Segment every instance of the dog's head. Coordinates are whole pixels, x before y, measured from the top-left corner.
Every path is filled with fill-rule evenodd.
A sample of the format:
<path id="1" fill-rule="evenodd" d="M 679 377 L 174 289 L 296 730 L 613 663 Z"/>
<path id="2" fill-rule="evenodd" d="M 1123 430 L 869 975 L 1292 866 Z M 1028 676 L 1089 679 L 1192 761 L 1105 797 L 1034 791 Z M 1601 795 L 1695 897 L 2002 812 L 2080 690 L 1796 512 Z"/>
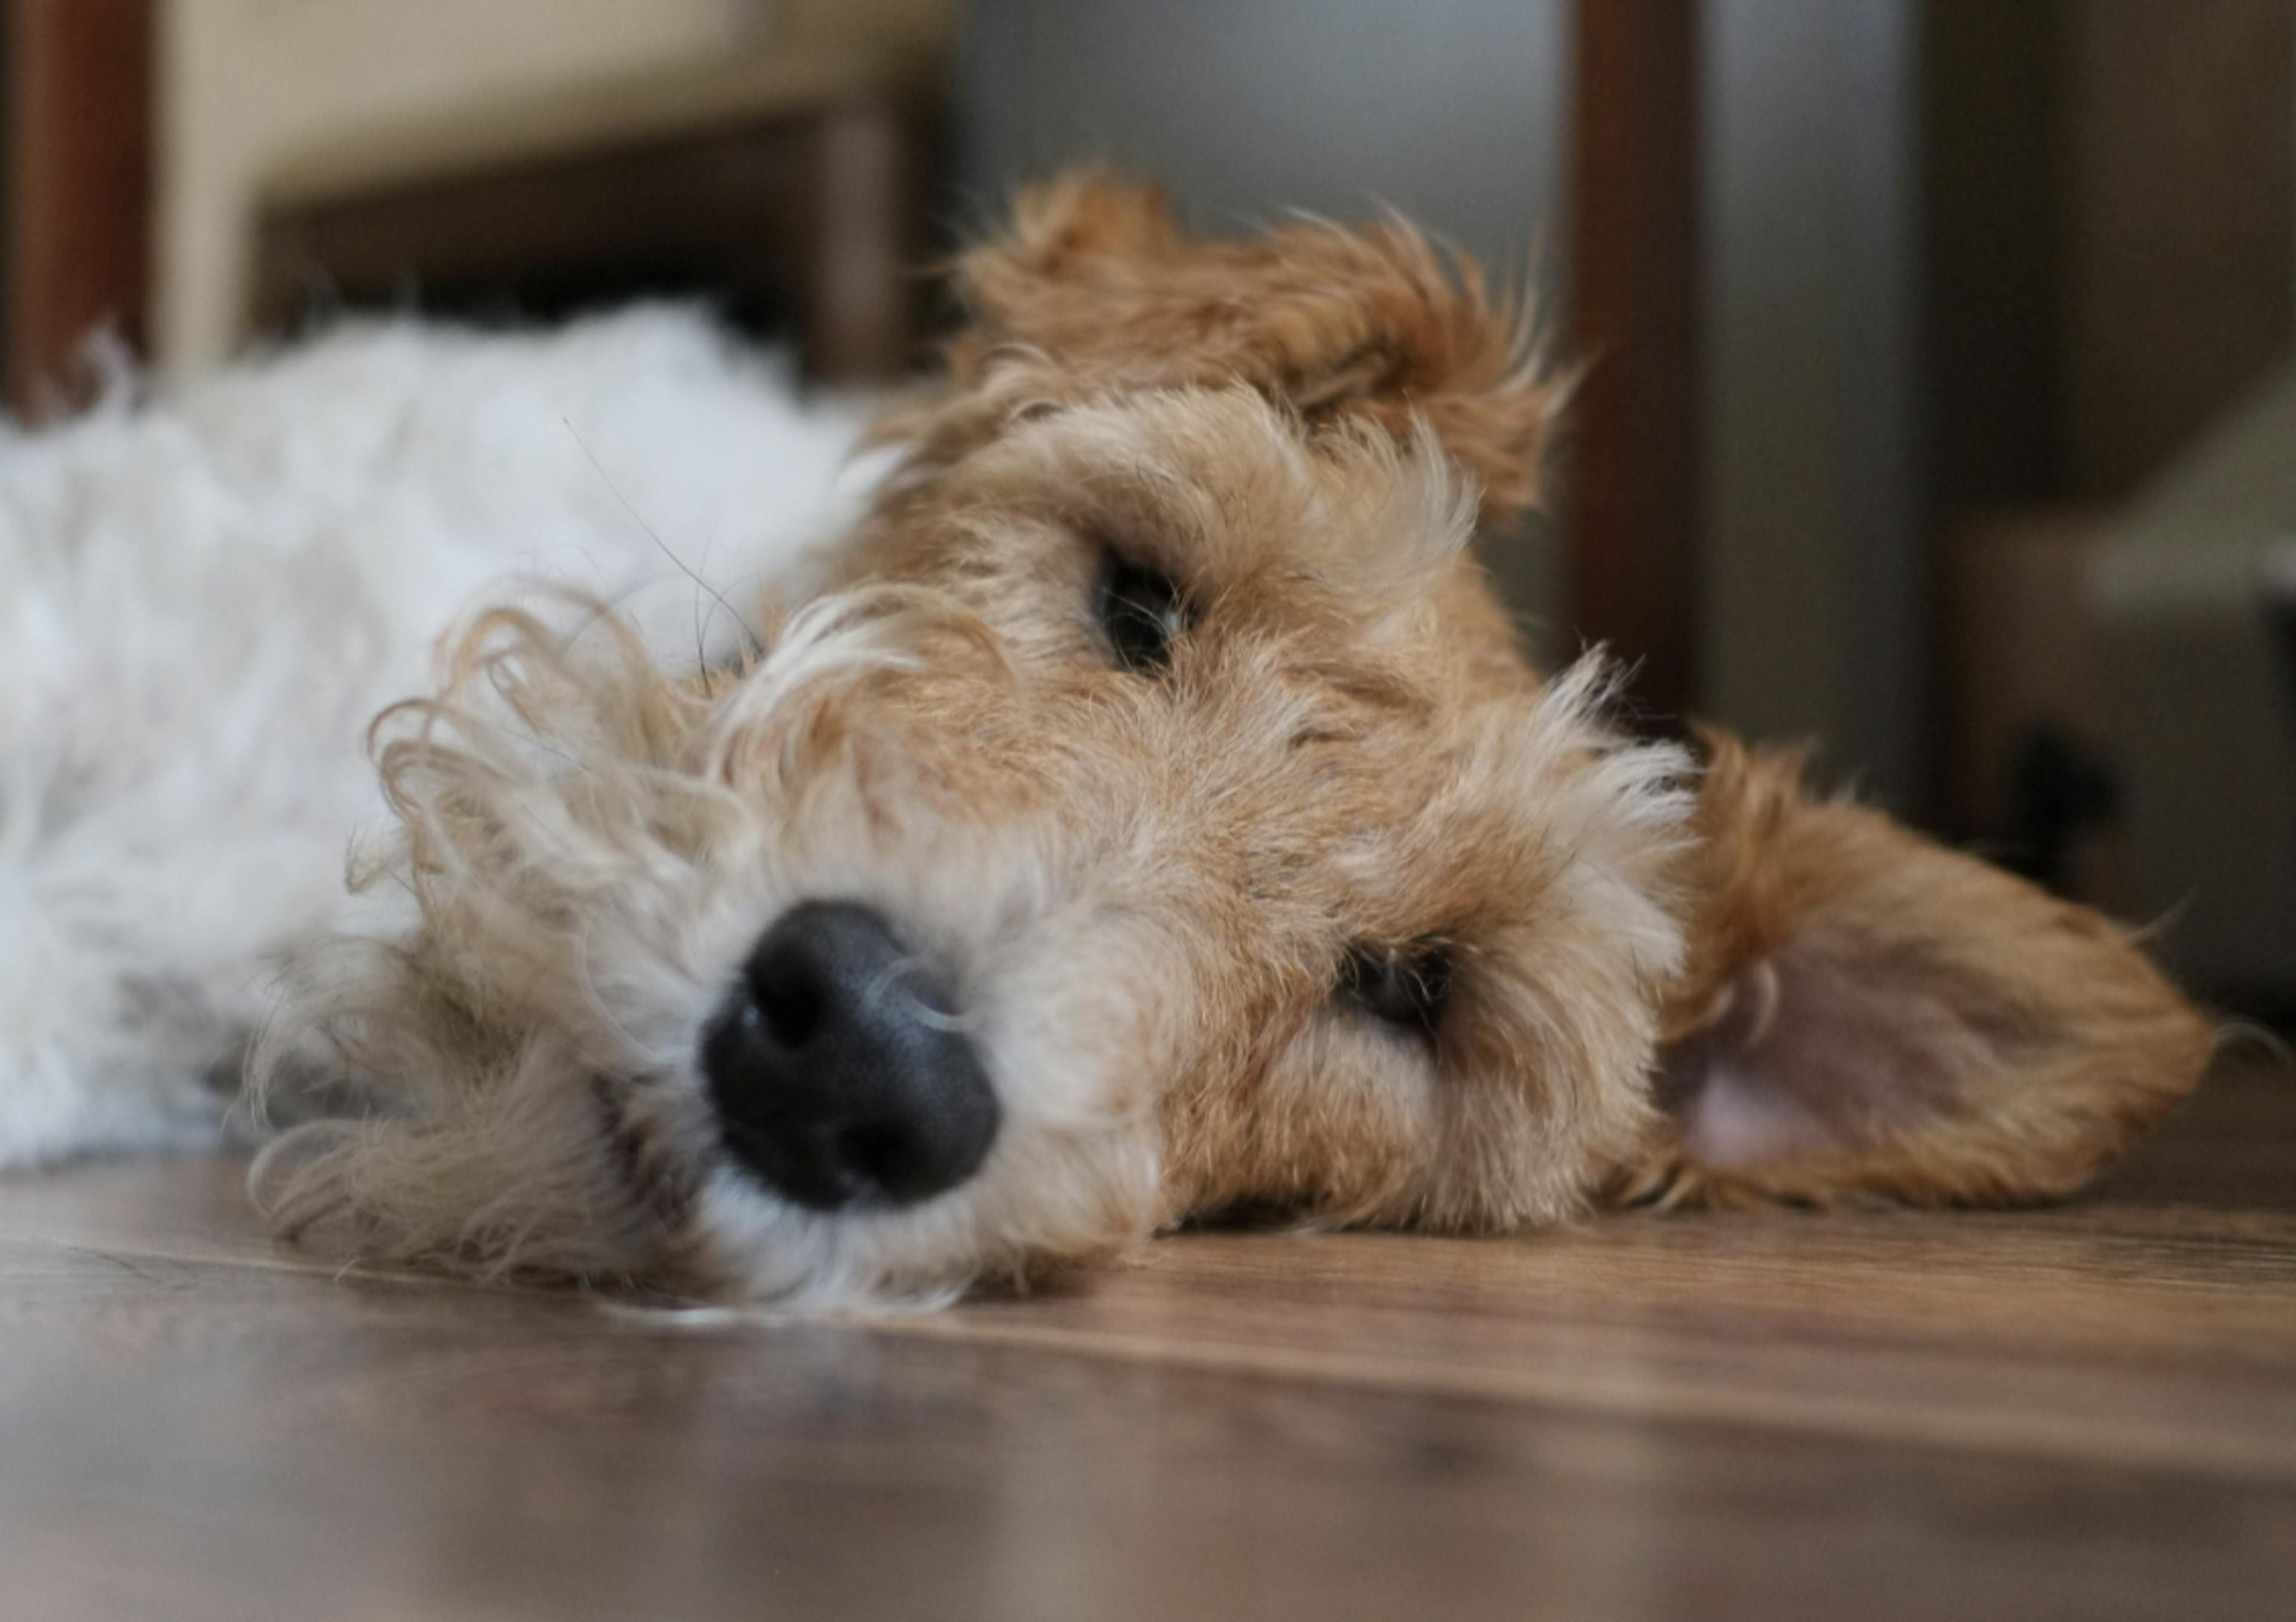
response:
<path id="1" fill-rule="evenodd" d="M 960 263 L 977 325 L 953 346 L 949 391 L 897 427 L 908 457 L 824 584 L 739 672 L 670 677 L 610 620 L 578 637 L 518 613 L 488 615 L 457 643 L 441 696 L 385 718 L 379 758 L 406 836 L 391 866 L 422 908 L 413 936 L 315 953 L 274 1053 L 306 1051 L 310 1032 L 408 1107 L 291 1142 L 276 1195 L 290 1222 L 340 1214 L 370 1251 L 783 1299 L 923 1296 L 1108 1250 L 1160 1224 L 1249 1205 L 1320 1221 L 1497 1230 L 1561 1216 L 1620 1170 L 1661 1159 L 1651 1081 L 1662 1035 L 1700 1041 L 1684 998 L 1719 1008 L 1729 964 L 1699 980 L 1705 902 L 1688 757 L 1612 731 L 1598 662 L 1543 683 L 1527 667 L 1468 550 L 1476 528 L 1531 500 L 1558 391 L 1532 362 L 1522 321 L 1408 228 L 1294 225 L 1240 246 L 1184 236 L 1151 193 L 1085 178 L 1025 200 L 1012 232 Z"/>

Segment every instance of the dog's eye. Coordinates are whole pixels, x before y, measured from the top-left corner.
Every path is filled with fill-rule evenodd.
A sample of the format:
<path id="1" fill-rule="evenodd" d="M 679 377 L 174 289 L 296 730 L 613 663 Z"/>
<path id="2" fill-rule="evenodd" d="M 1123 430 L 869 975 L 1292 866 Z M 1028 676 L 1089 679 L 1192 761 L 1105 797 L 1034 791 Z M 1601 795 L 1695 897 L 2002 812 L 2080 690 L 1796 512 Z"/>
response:
<path id="1" fill-rule="evenodd" d="M 1187 608 L 1175 582 L 1160 571 L 1111 556 L 1103 572 L 1098 588 L 1097 612 L 1100 623 L 1119 665 L 1139 674 L 1156 674 L 1168 666 L 1173 642 L 1188 625 Z"/>
<path id="2" fill-rule="evenodd" d="M 1449 955 L 1439 947 L 1407 949 L 1358 947 L 1349 954 L 1339 985 L 1340 995 L 1352 1006 L 1398 1029 L 1432 1038 L 1451 983 Z"/>

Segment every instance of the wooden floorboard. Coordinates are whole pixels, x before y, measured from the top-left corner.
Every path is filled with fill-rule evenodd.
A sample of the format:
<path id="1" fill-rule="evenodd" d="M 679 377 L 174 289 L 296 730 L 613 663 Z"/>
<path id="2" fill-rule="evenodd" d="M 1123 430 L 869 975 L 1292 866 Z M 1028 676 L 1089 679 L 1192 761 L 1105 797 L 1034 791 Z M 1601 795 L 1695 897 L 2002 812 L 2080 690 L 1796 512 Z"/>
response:
<path id="1" fill-rule="evenodd" d="M 2284 1618 L 2296 1612 L 2296 1075 L 2253 1064 L 2220 1075 L 2189 1115 L 2084 1201 L 2030 1213 L 1624 1216 L 1514 1241 L 1200 1233 L 1157 1244 L 1137 1264 L 1038 1296 L 876 1322 L 693 1324 L 576 1297 L 337 1272 L 259 1232 L 227 1162 L 129 1163 L 0 1182 L 0 1615 L 34 1618 L 896 1617 L 963 1618 Z"/>

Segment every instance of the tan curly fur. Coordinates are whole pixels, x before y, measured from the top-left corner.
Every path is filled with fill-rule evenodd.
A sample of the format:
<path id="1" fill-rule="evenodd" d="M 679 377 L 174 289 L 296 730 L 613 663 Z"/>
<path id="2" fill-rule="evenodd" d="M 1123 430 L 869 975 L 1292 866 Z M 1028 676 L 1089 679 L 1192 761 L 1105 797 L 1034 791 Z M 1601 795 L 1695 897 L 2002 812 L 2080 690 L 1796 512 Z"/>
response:
<path id="1" fill-rule="evenodd" d="M 2112 926 L 1844 802 L 1807 794 L 1793 763 L 1712 739 L 1705 761 L 1618 731 L 1599 656 L 1547 680 L 1530 670 L 1472 553 L 1475 530 L 1533 499 L 1563 387 L 1538 366 L 1528 317 L 1406 225 L 1292 224 L 1240 244 L 1188 235 L 1150 190 L 1086 175 L 1036 191 L 957 270 L 977 324 L 951 345 L 946 390 L 888 428 L 908 455 L 870 518 L 815 572 L 747 668 L 699 678 L 665 673 L 611 618 L 578 606 L 484 614 L 447 644 L 437 692 L 378 723 L 376 756 L 401 827 L 369 878 L 406 889 L 416 916 L 404 937 L 339 943 L 308 958 L 256 1071 L 274 1089 L 312 1074 L 363 1088 L 374 1112 L 291 1132 L 259 1170 L 281 1221 L 371 1256 L 799 1303 L 939 1298 L 971 1283 L 1107 1256 L 1160 1227 L 1245 1206 L 1306 1222 L 1497 1232 L 1565 1218 L 1597 1198 L 2019 1198 L 2067 1190 L 2196 1078 L 2209 1049 L 2201 1018 Z M 964 1185 L 906 1208 L 805 1209 L 728 1162 L 695 1070 L 699 1037 L 758 934 L 800 900 L 865 902 L 947 977 L 1004 1111 L 994 1149 Z M 1161 670 L 1121 669 L 1092 607 L 1111 557 L 1168 579 L 1188 612 Z M 1378 1017 L 1349 992 L 1350 965 L 1389 959 L 1440 966 L 1424 1029 Z"/>

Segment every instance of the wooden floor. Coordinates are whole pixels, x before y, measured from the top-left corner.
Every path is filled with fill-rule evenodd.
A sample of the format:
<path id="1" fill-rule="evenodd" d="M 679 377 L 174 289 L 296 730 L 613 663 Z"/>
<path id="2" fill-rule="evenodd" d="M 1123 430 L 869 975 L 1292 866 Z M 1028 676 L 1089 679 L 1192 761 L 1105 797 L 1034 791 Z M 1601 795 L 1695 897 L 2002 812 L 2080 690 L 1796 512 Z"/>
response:
<path id="1" fill-rule="evenodd" d="M 1194 1235 L 1079 1290 L 885 1323 L 682 1329 L 587 1301 L 332 1273 L 255 1231 L 231 1165 L 140 1163 L 0 1182 L 0 1617 L 204 1618 L 2296 1618 L 2296 1074 L 2251 1068 L 2220 1075 L 2185 1118 L 2088 1200 L 2026 1214 L 1623 1217 L 1520 1241 Z"/>

